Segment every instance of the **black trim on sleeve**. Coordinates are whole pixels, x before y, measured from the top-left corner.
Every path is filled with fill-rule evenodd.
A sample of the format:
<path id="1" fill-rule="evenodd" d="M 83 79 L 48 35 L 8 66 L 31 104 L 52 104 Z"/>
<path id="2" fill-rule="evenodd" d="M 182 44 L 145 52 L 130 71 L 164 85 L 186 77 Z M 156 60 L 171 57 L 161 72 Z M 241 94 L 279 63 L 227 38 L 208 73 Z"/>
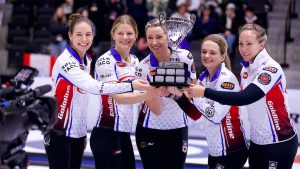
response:
<path id="1" fill-rule="evenodd" d="M 205 89 L 204 93 L 204 97 L 205 97 L 218 102 L 222 104 L 228 105 L 241 106 L 250 104 L 255 102 L 265 96 L 265 93 L 256 85 L 252 83 L 246 87 L 243 91 L 239 92 L 234 92 L 218 91 L 213 89 L 207 88 Z"/>
<path id="2" fill-rule="evenodd" d="M 133 87 L 133 83 L 132 85 L 133 81 L 129 81 L 129 82 L 131 85 L 131 91 L 129 92 L 133 92 L 134 88 Z"/>
<path id="3" fill-rule="evenodd" d="M 127 81 L 122 81 L 119 83 L 130 83 L 131 89 L 131 91 L 128 91 L 124 93 L 130 92 L 133 92 L 134 90 L 133 85 L 133 81 L 135 80 L 125 80 Z"/>

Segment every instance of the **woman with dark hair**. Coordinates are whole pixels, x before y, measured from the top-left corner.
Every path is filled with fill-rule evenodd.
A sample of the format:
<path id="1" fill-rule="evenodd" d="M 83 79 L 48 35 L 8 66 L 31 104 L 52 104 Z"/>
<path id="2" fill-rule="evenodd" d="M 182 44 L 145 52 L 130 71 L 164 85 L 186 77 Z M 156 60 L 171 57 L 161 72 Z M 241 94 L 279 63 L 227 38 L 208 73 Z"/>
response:
<path id="1" fill-rule="evenodd" d="M 99 82 L 93 79 L 89 74 L 89 67 L 90 59 L 88 58 L 87 51 L 92 44 L 94 36 L 93 23 L 87 18 L 78 14 L 72 14 L 69 19 L 68 23 L 69 29 L 68 35 L 71 42 L 57 59 L 52 70 L 52 78 L 55 91 L 54 97 L 57 99 L 58 109 L 57 122 L 52 130 L 44 139 L 44 143 L 49 163 L 49 168 L 80 168 L 83 154 L 86 145 L 87 123 L 87 109 L 88 97 L 87 92 L 93 94 L 108 94 L 130 92 L 134 89 L 143 90 L 150 88 L 147 82 L 134 80 L 134 81 L 126 83 L 117 83 L 113 82 L 107 83 Z"/>

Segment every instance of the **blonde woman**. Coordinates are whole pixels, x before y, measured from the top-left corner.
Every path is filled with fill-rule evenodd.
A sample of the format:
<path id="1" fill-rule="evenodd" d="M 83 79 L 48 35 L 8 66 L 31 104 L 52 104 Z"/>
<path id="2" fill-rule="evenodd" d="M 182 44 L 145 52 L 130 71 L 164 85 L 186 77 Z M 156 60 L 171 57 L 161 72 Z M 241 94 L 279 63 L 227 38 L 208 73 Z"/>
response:
<path id="1" fill-rule="evenodd" d="M 243 58 L 243 67 L 241 71 L 241 82 L 242 92 L 225 92 L 213 90 L 199 85 L 193 86 L 186 90 L 191 97 L 205 97 L 227 105 L 245 105 L 251 126 L 250 134 L 249 164 L 250 168 L 292 168 L 293 162 L 297 152 L 298 138 L 294 127 L 289 117 L 289 112 L 287 100 L 286 83 L 286 79 L 283 71 L 280 65 L 271 57 L 266 49 L 267 43 L 267 37 L 265 29 L 256 24 L 244 24 L 239 30 L 239 51 Z"/>

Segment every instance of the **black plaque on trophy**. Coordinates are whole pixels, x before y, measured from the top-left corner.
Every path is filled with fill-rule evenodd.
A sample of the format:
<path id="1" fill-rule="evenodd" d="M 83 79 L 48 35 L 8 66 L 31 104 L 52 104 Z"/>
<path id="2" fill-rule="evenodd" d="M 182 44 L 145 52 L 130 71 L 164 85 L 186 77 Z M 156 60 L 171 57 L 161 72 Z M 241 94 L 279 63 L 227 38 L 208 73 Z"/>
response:
<path id="1" fill-rule="evenodd" d="M 152 80 L 150 83 L 151 85 L 156 86 L 171 86 L 184 87 L 189 85 L 191 80 L 189 76 L 189 74 L 187 64 L 186 64 L 182 62 L 161 62 L 155 72 L 151 72 L 153 73 Z"/>

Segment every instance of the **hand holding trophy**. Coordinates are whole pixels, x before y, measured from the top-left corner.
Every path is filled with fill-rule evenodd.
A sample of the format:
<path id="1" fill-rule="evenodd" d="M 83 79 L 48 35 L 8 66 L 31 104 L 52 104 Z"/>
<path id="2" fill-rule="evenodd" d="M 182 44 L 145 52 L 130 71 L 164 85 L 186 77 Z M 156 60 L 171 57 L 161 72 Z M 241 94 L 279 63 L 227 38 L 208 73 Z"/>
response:
<path id="1" fill-rule="evenodd" d="M 188 32 L 192 30 L 194 24 L 196 19 L 196 16 L 192 14 L 190 17 L 190 20 L 179 18 L 166 18 L 165 13 L 160 13 L 159 18 L 160 24 L 163 29 L 168 37 L 169 46 L 170 46 L 172 50 L 172 54 L 169 62 L 163 62 L 159 63 L 159 67 L 156 69 L 156 73 L 153 77 L 153 81 L 150 84 L 154 86 L 174 86 L 181 87 L 188 86 L 190 82 L 190 78 L 186 75 L 188 74 L 187 66 L 184 62 L 180 62 L 177 52 L 178 45 L 181 43 L 186 36 Z"/>

